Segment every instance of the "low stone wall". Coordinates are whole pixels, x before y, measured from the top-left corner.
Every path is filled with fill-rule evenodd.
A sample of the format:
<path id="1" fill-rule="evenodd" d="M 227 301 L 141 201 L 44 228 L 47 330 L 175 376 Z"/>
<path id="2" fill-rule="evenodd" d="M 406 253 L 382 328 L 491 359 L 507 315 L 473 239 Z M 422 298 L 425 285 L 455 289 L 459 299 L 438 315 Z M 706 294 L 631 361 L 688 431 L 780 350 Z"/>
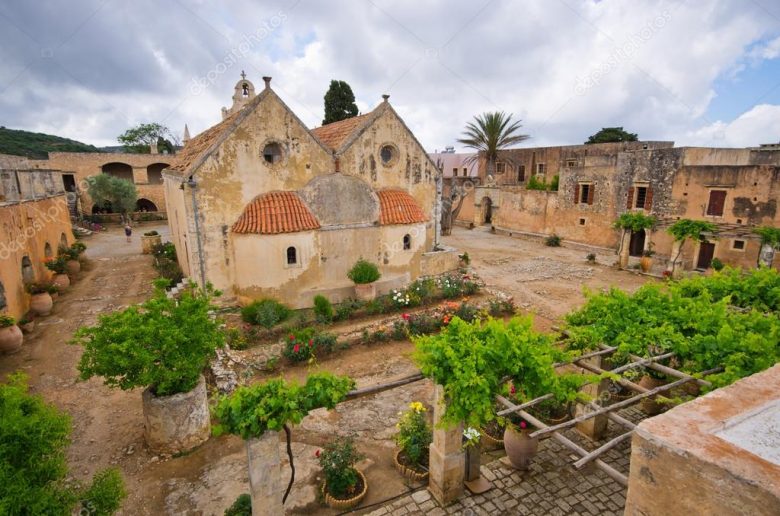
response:
<path id="1" fill-rule="evenodd" d="M 421 276 L 433 276 L 452 271 L 457 269 L 459 265 L 459 255 L 456 249 L 450 247 L 446 247 L 441 251 L 435 251 L 423 253 L 421 263 Z"/>

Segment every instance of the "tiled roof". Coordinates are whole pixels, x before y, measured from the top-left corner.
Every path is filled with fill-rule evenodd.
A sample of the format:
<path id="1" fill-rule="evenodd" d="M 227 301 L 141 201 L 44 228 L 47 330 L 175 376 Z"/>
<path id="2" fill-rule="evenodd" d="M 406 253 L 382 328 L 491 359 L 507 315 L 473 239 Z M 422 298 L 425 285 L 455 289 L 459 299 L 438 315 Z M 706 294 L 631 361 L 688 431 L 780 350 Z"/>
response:
<path id="1" fill-rule="evenodd" d="M 377 192 L 380 202 L 380 225 L 401 224 L 409 224 L 413 223 L 426 222 L 427 219 L 423 211 L 412 196 L 407 191 L 390 189 L 391 190 L 382 190 Z"/>
<path id="2" fill-rule="evenodd" d="M 341 146 L 349 137 L 354 132 L 359 129 L 372 113 L 368 113 L 325 125 L 311 130 L 311 133 L 315 135 L 323 144 L 334 150 L 338 150 Z"/>
<path id="3" fill-rule="evenodd" d="M 321 226 L 312 213 L 295 191 L 277 191 L 263 194 L 256 197 L 245 207 L 243 212 L 231 229 L 235 233 L 273 234 L 296 232 L 317 229 Z"/>

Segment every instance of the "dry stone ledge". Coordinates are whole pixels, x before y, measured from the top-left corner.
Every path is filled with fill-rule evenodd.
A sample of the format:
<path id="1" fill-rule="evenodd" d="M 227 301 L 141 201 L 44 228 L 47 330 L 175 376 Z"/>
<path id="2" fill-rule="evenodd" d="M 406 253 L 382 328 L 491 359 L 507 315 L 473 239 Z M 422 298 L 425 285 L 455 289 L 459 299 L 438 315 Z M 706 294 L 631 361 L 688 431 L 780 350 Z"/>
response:
<path id="1" fill-rule="evenodd" d="M 205 379 L 201 376 L 195 388 L 188 392 L 159 397 L 152 394 L 150 388 L 145 389 L 142 396 L 144 419 L 144 435 L 148 445 L 153 452 L 173 455 L 191 450 L 208 440 L 211 431 Z"/>

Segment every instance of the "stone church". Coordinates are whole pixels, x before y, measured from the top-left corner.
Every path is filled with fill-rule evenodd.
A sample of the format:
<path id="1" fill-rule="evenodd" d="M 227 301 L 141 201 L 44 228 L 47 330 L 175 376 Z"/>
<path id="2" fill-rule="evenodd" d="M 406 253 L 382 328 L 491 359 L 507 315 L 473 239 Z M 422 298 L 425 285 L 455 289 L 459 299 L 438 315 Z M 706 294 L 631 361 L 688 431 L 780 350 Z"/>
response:
<path id="1" fill-rule="evenodd" d="M 323 294 L 334 303 L 355 295 L 347 271 L 362 257 L 378 265 L 383 275 L 377 284 L 377 292 L 386 292 L 425 274 L 443 272 L 452 261 L 446 252 L 436 252 L 438 171 L 416 138 L 389 103 L 387 95 L 372 112 L 310 130 L 271 88 L 271 77 L 264 77 L 265 87 L 256 95 L 254 85 L 244 77 L 235 85 L 232 108 L 223 108 L 223 121 L 189 140 L 163 175 L 171 234 L 184 274 L 199 283 L 208 282 L 242 302 L 270 296 L 296 308 L 312 306 L 314 295 Z"/>

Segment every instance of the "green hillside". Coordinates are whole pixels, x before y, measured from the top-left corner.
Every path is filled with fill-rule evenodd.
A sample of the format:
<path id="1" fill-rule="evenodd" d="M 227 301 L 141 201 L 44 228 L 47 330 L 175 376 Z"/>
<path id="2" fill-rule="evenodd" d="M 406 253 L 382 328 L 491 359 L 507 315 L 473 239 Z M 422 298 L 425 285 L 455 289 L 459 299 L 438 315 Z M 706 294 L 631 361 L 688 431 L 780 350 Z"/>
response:
<path id="1" fill-rule="evenodd" d="M 52 135 L 21 130 L 16 130 L 0 127 L 0 154 L 6 154 L 24 156 L 35 159 L 46 159 L 49 152 L 100 152 L 99 148 L 73 140 Z"/>

